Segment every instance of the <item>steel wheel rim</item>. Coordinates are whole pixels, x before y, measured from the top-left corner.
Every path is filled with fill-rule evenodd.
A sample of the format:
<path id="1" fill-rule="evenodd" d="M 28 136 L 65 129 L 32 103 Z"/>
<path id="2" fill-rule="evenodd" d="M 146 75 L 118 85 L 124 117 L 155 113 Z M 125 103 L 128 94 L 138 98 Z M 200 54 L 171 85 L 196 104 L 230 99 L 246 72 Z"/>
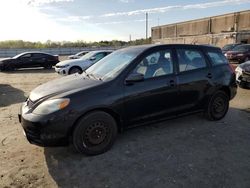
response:
<path id="1" fill-rule="evenodd" d="M 103 143 L 108 137 L 110 132 L 107 125 L 104 124 L 106 123 L 100 122 L 94 122 L 86 128 L 84 133 L 83 136 L 83 144 L 87 146 L 95 146 Z"/>
<path id="2" fill-rule="evenodd" d="M 224 114 L 226 107 L 225 101 L 220 97 L 219 97 L 215 98 L 215 99 L 212 106 L 213 112 L 216 116 L 217 113 L 217 115 L 221 115 Z"/>

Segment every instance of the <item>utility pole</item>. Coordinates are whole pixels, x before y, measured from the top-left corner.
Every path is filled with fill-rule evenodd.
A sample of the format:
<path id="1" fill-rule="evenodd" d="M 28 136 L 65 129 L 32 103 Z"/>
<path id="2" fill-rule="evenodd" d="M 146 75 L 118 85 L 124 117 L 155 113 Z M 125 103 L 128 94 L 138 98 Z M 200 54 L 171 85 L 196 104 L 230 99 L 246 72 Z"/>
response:
<path id="1" fill-rule="evenodd" d="M 148 39 L 148 13 L 146 13 L 146 39 Z"/>

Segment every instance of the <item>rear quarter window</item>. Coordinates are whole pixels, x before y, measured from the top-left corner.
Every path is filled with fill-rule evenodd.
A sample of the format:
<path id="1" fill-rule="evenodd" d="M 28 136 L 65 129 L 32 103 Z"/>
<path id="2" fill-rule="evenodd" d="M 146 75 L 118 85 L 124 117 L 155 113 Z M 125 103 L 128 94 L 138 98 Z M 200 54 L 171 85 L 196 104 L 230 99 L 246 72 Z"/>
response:
<path id="1" fill-rule="evenodd" d="M 228 62 L 226 58 L 222 53 L 218 52 L 209 52 L 207 53 L 211 61 L 212 65 L 214 65 L 227 64 Z"/>

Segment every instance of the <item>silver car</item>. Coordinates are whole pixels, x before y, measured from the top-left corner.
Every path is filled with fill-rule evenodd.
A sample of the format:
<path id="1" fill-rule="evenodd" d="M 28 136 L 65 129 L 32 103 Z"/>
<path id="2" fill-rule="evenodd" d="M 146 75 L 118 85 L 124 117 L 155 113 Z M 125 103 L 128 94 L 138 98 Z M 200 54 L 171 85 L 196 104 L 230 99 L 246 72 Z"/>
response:
<path id="1" fill-rule="evenodd" d="M 55 69 L 55 71 L 59 74 L 63 75 L 67 75 L 77 73 L 81 73 L 94 64 L 112 52 L 111 50 L 104 50 L 100 51 L 92 51 L 83 56 L 79 59 L 66 60 L 56 64 Z"/>

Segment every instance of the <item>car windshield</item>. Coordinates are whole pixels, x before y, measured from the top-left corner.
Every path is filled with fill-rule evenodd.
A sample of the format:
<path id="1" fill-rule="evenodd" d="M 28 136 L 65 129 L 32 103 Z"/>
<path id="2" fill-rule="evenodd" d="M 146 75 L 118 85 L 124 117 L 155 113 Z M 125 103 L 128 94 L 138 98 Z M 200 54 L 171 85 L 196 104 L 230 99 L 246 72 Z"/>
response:
<path id="1" fill-rule="evenodd" d="M 97 53 L 93 51 L 91 52 L 89 52 L 80 58 L 80 59 L 85 60 L 89 59 Z"/>
<path id="2" fill-rule="evenodd" d="M 17 55 L 12 58 L 15 59 L 16 59 L 26 54 L 27 53 L 20 53 L 22 54 L 17 54 Z"/>
<path id="3" fill-rule="evenodd" d="M 86 56 L 87 52 L 83 51 L 80 52 L 76 53 L 75 56 L 83 56 L 81 55 L 85 53 Z"/>
<path id="4" fill-rule="evenodd" d="M 233 47 L 233 51 L 238 51 L 242 52 L 247 51 L 250 47 L 250 46 L 242 45 L 238 46 L 237 45 L 234 49 Z"/>
<path id="5" fill-rule="evenodd" d="M 101 80 L 106 81 L 110 80 L 118 76 L 120 72 L 126 68 L 132 61 L 133 60 L 138 56 L 140 52 L 139 50 L 127 49 L 123 49 L 114 52 L 102 59 L 88 69 L 86 70 L 86 74 L 89 75 L 94 75 L 92 76 Z"/>
<path id="6" fill-rule="evenodd" d="M 221 49 L 224 50 L 231 50 L 232 49 L 237 45 L 233 44 L 228 44 L 230 45 L 226 45 Z"/>

